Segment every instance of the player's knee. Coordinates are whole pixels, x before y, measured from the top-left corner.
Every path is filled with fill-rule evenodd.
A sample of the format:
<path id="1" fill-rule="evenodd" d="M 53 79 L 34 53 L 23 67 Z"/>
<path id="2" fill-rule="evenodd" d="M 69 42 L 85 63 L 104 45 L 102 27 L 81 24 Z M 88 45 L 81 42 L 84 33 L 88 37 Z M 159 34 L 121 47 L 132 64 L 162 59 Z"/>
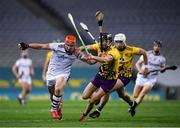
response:
<path id="1" fill-rule="evenodd" d="M 96 102 L 96 100 L 92 98 L 89 100 L 90 105 L 91 104 L 95 104 Z"/>
<path id="2" fill-rule="evenodd" d="M 136 98 L 139 96 L 136 94 L 134 94 L 133 97 Z"/>
<path id="3" fill-rule="evenodd" d="M 61 89 L 60 88 L 56 88 L 55 90 L 55 94 L 60 94 L 61 93 Z"/>
<path id="4" fill-rule="evenodd" d="M 118 96 L 121 98 L 125 96 L 124 93 L 118 93 Z"/>
<path id="5" fill-rule="evenodd" d="M 31 90 L 26 90 L 26 94 L 30 93 Z"/>
<path id="6" fill-rule="evenodd" d="M 83 94 L 82 97 L 82 99 L 86 100 L 89 99 L 89 96 L 85 94 Z"/>

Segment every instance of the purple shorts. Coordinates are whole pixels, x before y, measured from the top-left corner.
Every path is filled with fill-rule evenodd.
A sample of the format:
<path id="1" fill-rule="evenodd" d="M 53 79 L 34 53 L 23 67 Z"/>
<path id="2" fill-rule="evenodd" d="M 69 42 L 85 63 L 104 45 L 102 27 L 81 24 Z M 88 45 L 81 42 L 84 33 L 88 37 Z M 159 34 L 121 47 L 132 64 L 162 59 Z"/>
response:
<path id="1" fill-rule="evenodd" d="M 97 74 L 93 80 L 91 81 L 93 85 L 97 87 L 97 88 L 101 87 L 102 88 L 104 92 L 108 93 L 115 85 L 117 80 L 109 80 L 103 77 L 98 74 Z"/>
<path id="2" fill-rule="evenodd" d="M 130 82 L 131 78 L 128 77 L 118 76 L 118 79 L 120 79 L 124 85 L 124 87 Z"/>

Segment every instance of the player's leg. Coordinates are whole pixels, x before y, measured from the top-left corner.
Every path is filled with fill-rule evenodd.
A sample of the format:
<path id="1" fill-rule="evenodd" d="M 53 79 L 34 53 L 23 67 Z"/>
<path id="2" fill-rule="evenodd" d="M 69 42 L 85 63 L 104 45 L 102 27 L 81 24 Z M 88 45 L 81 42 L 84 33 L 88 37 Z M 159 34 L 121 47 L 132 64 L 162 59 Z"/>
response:
<path id="1" fill-rule="evenodd" d="M 100 115 L 100 113 L 108 101 L 109 99 L 109 94 L 104 95 L 101 99 L 100 102 L 100 103 L 95 111 L 90 114 L 89 116 L 93 118 L 98 118 Z M 122 84 L 121 80 L 118 79 L 115 86 L 114 86 L 113 90 L 116 90 L 122 87 L 123 87 L 123 82 Z"/>
<path id="2" fill-rule="evenodd" d="M 134 98 L 137 98 L 139 95 L 142 89 L 143 85 L 147 80 L 147 78 L 145 78 L 141 75 L 137 75 L 137 79 L 136 80 L 134 89 L 133 94 Z M 136 112 L 135 109 L 135 108 L 137 105 L 136 101 L 133 101 L 132 105 L 131 106 L 128 110 L 132 117 L 134 116 Z"/>
<path id="3" fill-rule="evenodd" d="M 29 94 L 31 90 L 31 86 L 28 82 L 24 81 L 22 81 L 21 84 L 22 90 L 20 94 L 18 95 L 18 99 L 20 104 L 23 105 L 25 104 L 25 98 L 27 95 L 28 94 Z"/>
<path id="4" fill-rule="evenodd" d="M 150 92 L 153 86 L 151 86 L 147 85 L 146 87 L 146 85 L 144 86 L 143 87 L 138 96 L 133 102 L 133 103 L 130 108 L 129 111 L 130 112 L 132 117 L 135 115 L 136 111 L 137 110 L 135 110 L 137 106 L 141 103 L 145 95 L 149 92 Z"/>
<path id="5" fill-rule="evenodd" d="M 61 100 L 62 102 L 62 98 L 64 91 L 64 86 L 66 85 L 67 81 L 68 78 L 63 76 L 56 79 L 56 80 L 54 93 L 52 97 L 51 110 L 51 115 L 52 115 L 54 119 L 62 119 L 61 107 L 59 110 L 60 103 L 62 106 Z"/>
<path id="6" fill-rule="evenodd" d="M 147 93 L 151 91 L 157 79 L 155 78 L 144 78 L 143 82 L 144 81 L 143 85 L 142 83 L 141 86 L 142 84 L 142 89 L 139 94 L 137 98 L 135 99 L 134 104 L 133 103 L 134 108 L 140 103 L 141 103 L 144 97 Z"/>
<path id="7" fill-rule="evenodd" d="M 18 100 L 21 105 L 24 105 L 25 92 L 24 85 L 23 87 L 24 83 L 23 82 L 19 83 L 21 84 L 21 89 L 22 89 L 19 95 L 18 96 Z"/>
<path id="8" fill-rule="evenodd" d="M 139 95 L 135 100 L 136 103 L 139 104 L 141 103 L 145 95 L 152 90 L 153 86 L 149 85 L 145 85 L 145 87 L 144 85 Z"/>
<path id="9" fill-rule="evenodd" d="M 95 111 L 93 111 L 90 115 L 89 113 L 89 117 L 96 118 L 98 118 L 99 117 L 102 110 L 106 104 L 109 100 L 109 94 L 105 94 L 100 100 L 100 104 L 98 106 Z"/>
<path id="10" fill-rule="evenodd" d="M 51 86 L 48 86 L 48 91 L 50 95 L 50 99 L 52 103 L 52 101 L 53 96 L 55 89 L 55 84 Z"/>
<path id="11" fill-rule="evenodd" d="M 94 105 L 96 102 L 97 101 L 101 99 L 101 97 L 105 95 L 107 93 L 103 91 L 105 90 L 101 89 L 103 88 L 99 88 L 95 94 L 91 96 L 90 101 L 89 99 L 89 103 L 86 107 L 85 110 L 81 116 L 80 117 L 79 121 L 83 121 L 87 118 L 86 117 L 92 109 Z"/>
<path id="12" fill-rule="evenodd" d="M 139 82 L 138 83 L 136 79 L 136 84 L 134 88 L 133 94 L 134 98 L 140 97 L 139 96 L 142 90 L 143 86 L 141 85 L 144 83 Z M 135 109 L 137 105 L 136 101 L 134 100 L 131 105 L 131 106 L 128 110 L 132 117 L 136 114 L 136 110 Z"/>
<path id="13" fill-rule="evenodd" d="M 133 91 L 133 97 L 136 98 L 138 97 L 142 89 L 142 85 L 141 87 L 140 85 L 136 84 Z"/>
<path id="14" fill-rule="evenodd" d="M 109 94 L 104 95 L 101 99 L 100 102 L 100 103 L 95 111 L 90 114 L 89 116 L 93 118 L 98 118 L 100 115 L 100 113 L 108 101 L 109 99 Z M 123 85 L 124 85 L 122 81 L 119 79 L 116 81 L 116 83 L 111 90 L 112 91 L 117 90 L 121 91 L 121 92 L 118 93 L 121 93 L 121 96 L 125 96 L 123 98 L 127 100 L 128 100 L 128 95 L 124 95 L 126 94 L 122 95 L 122 93 L 121 89 L 122 87 L 123 89 Z M 127 83 L 130 81 L 126 82 Z"/>
<path id="15" fill-rule="evenodd" d="M 55 85 L 56 81 L 54 80 L 47 80 L 48 91 L 50 95 L 51 107 L 53 104 L 53 97 L 55 89 Z M 58 113 L 59 112 L 54 110 L 53 112 L 52 106 L 50 112 L 50 113 L 53 119 L 59 119 L 60 117 Z"/>
<path id="16" fill-rule="evenodd" d="M 92 95 L 97 89 L 99 87 L 96 87 L 91 81 L 86 87 L 83 92 L 82 97 L 84 100 L 89 99 Z"/>
<path id="17" fill-rule="evenodd" d="M 121 88 L 117 90 L 118 96 L 121 98 L 131 106 L 133 101 L 131 99 L 128 93 L 124 91 L 124 88 Z"/>
<path id="18" fill-rule="evenodd" d="M 118 96 L 128 103 L 130 106 L 132 103 L 132 101 L 128 93 L 124 91 L 124 87 L 130 82 L 131 78 L 125 77 L 123 77 L 119 76 L 116 84 L 120 86 L 119 87 L 121 88 L 117 89 Z"/>

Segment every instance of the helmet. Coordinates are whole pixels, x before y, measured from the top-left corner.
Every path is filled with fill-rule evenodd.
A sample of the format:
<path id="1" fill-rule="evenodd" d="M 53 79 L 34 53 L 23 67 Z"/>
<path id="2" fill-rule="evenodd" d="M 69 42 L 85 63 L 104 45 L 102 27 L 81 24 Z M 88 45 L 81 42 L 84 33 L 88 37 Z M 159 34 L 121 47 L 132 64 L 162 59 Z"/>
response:
<path id="1" fill-rule="evenodd" d="M 153 42 L 154 45 L 158 45 L 158 46 L 162 47 L 162 41 L 158 40 L 157 40 Z"/>
<path id="2" fill-rule="evenodd" d="M 106 40 L 110 40 L 108 41 L 112 42 L 112 35 L 108 33 L 102 33 L 102 38 Z"/>
<path id="3" fill-rule="evenodd" d="M 125 34 L 121 33 L 117 33 L 119 34 L 116 34 L 114 38 L 114 42 L 119 41 L 121 41 L 125 43 L 126 42 L 126 38 Z"/>
<path id="4" fill-rule="evenodd" d="M 67 35 L 64 42 L 65 44 L 69 43 L 67 44 L 71 44 L 75 45 L 76 43 L 76 37 L 72 35 Z"/>

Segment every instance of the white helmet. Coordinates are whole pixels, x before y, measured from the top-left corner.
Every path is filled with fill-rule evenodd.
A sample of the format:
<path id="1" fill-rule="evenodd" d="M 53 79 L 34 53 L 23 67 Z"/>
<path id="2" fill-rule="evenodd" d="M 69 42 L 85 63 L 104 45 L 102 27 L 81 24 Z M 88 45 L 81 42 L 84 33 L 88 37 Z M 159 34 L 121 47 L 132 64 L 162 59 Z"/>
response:
<path id="1" fill-rule="evenodd" d="M 121 33 L 119 33 L 115 35 L 114 38 L 114 42 L 119 41 L 123 41 L 125 43 L 126 42 L 126 38 L 125 34 Z"/>

